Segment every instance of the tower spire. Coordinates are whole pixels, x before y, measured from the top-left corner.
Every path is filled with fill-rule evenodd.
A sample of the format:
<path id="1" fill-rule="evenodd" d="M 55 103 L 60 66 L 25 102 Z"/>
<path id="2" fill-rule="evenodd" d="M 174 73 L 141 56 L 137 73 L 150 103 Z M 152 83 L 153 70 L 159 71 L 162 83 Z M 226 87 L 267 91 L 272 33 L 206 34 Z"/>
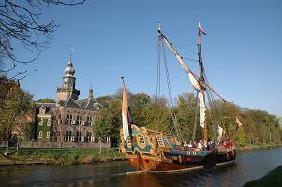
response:
<path id="1" fill-rule="evenodd" d="M 94 96 L 92 85 L 92 83 L 90 86 L 88 98 L 93 98 Z"/>
<path id="2" fill-rule="evenodd" d="M 71 48 L 69 54 L 69 60 L 71 63 L 72 59 L 72 53 L 74 50 L 75 49 Z"/>

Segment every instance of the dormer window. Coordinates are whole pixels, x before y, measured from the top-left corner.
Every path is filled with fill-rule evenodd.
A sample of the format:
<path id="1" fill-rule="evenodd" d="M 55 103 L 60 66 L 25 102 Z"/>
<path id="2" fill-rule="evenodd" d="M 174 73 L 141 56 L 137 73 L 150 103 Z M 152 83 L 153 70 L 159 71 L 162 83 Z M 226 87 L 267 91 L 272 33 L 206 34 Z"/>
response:
<path id="1" fill-rule="evenodd" d="M 46 114 L 46 108 L 43 106 L 39 108 L 39 114 Z"/>

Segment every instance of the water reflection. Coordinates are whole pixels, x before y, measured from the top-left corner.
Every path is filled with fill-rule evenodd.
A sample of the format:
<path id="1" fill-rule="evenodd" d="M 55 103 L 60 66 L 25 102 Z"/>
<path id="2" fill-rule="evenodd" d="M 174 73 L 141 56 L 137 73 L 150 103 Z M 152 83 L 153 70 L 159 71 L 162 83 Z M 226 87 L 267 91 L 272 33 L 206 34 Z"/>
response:
<path id="1" fill-rule="evenodd" d="M 100 186 L 104 187 L 108 186 L 139 187 L 157 187 L 170 186 L 174 187 L 185 186 L 242 186 L 245 182 L 262 177 L 263 175 L 277 166 L 282 164 L 282 149 L 274 149 L 272 150 L 266 150 L 242 153 L 238 154 L 236 163 L 232 165 L 220 167 L 213 170 L 202 170 L 179 173 L 154 173 L 127 175 L 125 172 L 132 171 L 126 162 L 121 162 L 91 165 L 59 166 L 28 166 L 6 167 L 0 167 L 0 186 L 72 186 L 77 186 L 81 187 L 88 186 Z"/>

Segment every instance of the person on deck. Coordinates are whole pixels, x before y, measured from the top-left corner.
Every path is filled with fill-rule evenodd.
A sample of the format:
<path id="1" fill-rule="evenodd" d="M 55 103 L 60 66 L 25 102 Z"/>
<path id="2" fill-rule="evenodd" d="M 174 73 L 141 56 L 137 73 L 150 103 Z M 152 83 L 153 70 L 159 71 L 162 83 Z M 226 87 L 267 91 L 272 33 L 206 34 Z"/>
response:
<path id="1" fill-rule="evenodd" d="M 188 145 L 186 141 L 185 140 L 183 147 L 184 145 L 184 149 L 187 149 Z"/>
<path id="2" fill-rule="evenodd" d="M 188 148 L 193 148 L 192 141 L 190 141 L 188 145 Z"/>
<path id="3" fill-rule="evenodd" d="M 203 147 L 202 140 L 200 140 L 197 147 L 198 150 L 201 151 L 203 150 Z"/>
<path id="4" fill-rule="evenodd" d="M 196 148 L 198 147 L 198 144 L 195 140 L 193 143 L 193 147 Z"/>

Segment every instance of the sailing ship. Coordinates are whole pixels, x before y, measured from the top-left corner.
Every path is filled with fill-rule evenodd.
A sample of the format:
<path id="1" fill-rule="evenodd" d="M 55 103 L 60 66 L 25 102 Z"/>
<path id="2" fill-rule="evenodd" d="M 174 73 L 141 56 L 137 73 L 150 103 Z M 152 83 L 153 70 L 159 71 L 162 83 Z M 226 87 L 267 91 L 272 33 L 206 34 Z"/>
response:
<path id="1" fill-rule="evenodd" d="M 190 148 L 184 147 L 182 143 L 176 137 L 166 133 L 153 130 L 133 124 L 127 100 L 127 92 L 124 77 L 122 77 L 123 82 L 122 117 L 123 126 L 120 130 L 120 150 L 125 156 L 132 167 L 139 171 L 174 171 L 185 170 L 194 167 L 212 168 L 220 164 L 229 163 L 234 161 L 236 156 L 234 141 L 230 140 L 223 142 L 221 140 L 223 128 L 218 125 L 217 128 L 218 135 L 217 142 L 213 148 L 206 149 Z M 206 91 L 209 90 L 215 94 L 221 99 L 226 102 L 205 80 L 204 72 L 204 68 L 201 55 L 201 51 L 202 35 L 206 35 L 199 22 L 198 40 L 197 44 L 198 48 L 198 59 L 200 70 L 200 75 L 198 76 L 192 72 L 188 65 L 185 63 L 184 59 L 161 30 L 160 23 L 158 29 L 158 41 L 163 43 L 173 54 L 180 65 L 188 75 L 191 85 L 197 92 L 200 112 L 199 121 L 202 128 L 202 140 L 204 147 L 207 147 L 209 138 L 207 116 L 206 117 L 207 110 L 205 97 L 206 95 Z"/>

